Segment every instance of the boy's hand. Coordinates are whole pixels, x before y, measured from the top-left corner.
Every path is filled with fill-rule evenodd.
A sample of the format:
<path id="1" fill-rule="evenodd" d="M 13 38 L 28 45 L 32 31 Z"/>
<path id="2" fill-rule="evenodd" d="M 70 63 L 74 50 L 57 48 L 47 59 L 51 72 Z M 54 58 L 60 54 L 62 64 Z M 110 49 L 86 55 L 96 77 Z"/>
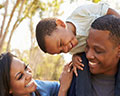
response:
<path id="1" fill-rule="evenodd" d="M 77 55 L 73 55 L 72 59 L 73 65 L 73 70 L 76 76 L 78 76 L 77 69 L 77 68 L 81 70 L 83 70 L 84 64 L 81 63 L 82 61 L 81 57 Z"/>

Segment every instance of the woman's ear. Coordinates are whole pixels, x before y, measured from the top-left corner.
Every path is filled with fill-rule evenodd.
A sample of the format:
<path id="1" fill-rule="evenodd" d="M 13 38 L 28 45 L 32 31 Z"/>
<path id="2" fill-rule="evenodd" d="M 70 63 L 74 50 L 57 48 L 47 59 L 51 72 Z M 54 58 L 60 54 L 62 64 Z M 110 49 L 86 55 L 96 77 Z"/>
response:
<path id="1" fill-rule="evenodd" d="M 9 93 L 10 94 L 12 94 L 12 90 L 10 88 Z"/>
<path id="2" fill-rule="evenodd" d="M 66 25 L 62 20 L 58 19 L 56 19 L 56 21 L 57 27 L 59 25 L 65 28 L 66 26 Z"/>

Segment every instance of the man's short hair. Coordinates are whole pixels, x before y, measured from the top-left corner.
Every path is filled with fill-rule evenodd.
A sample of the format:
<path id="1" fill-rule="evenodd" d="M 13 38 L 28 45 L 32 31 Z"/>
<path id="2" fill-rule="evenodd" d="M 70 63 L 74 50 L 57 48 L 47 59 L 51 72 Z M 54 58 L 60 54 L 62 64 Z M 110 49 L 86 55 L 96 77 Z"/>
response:
<path id="1" fill-rule="evenodd" d="M 120 44 L 120 18 L 117 17 L 113 15 L 106 15 L 104 16 L 103 16 L 97 19 L 93 22 L 91 26 L 93 29 L 102 30 L 106 30 L 110 32 L 110 37 L 109 35 L 110 39 L 111 41 L 112 39 L 112 41 L 115 45 L 115 46 Z"/>
<path id="2" fill-rule="evenodd" d="M 53 31 L 56 30 L 56 25 L 57 27 L 56 22 L 56 18 L 47 18 L 43 19 L 37 24 L 36 29 L 36 39 L 41 50 L 45 52 L 46 54 L 45 41 L 45 36 L 49 35 L 50 36 Z"/>

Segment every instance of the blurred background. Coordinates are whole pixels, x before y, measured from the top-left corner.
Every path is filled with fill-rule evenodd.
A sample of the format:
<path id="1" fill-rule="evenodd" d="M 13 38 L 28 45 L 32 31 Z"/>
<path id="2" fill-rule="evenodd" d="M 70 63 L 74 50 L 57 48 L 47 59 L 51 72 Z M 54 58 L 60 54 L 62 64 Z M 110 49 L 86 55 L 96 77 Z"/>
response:
<path id="1" fill-rule="evenodd" d="M 35 29 L 36 25 L 42 18 L 51 17 L 56 17 L 61 19 L 65 21 L 66 19 L 71 13 L 75 8 L 83 4 L 94 2 L 94 3 L 103 2 L 107 2 L 110 6 L 111 7 L 115 9 L 119 12 L 120 12 L 120 0 L 0 0 L 0 53 L 2 53 L 8 51 L 9 51 L 25 62 L 27 64 L 29 64 L 33 71 L 33 75 L 35 79 L 50 80 L 59 80 L 60 75 L 62 71 L 64 64 L 69 63 L 67 62 L 71 61 L 71 56 L 70 54 L 66 54 L 52 55 L 46 54 L 41 51 L 37 44 L 35 36 Z"/>

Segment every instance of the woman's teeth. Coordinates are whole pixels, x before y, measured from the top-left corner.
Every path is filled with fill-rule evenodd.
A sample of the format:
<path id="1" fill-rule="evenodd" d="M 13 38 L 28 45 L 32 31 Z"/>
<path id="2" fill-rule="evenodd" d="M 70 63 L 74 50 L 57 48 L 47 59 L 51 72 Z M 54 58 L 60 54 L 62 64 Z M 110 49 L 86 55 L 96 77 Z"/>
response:
<path id="1" fill-rule="evenodd" d="M 33 79 L 24 87 L 29 87 L 32 83 L 36 83 L 35 82 Z"/>

